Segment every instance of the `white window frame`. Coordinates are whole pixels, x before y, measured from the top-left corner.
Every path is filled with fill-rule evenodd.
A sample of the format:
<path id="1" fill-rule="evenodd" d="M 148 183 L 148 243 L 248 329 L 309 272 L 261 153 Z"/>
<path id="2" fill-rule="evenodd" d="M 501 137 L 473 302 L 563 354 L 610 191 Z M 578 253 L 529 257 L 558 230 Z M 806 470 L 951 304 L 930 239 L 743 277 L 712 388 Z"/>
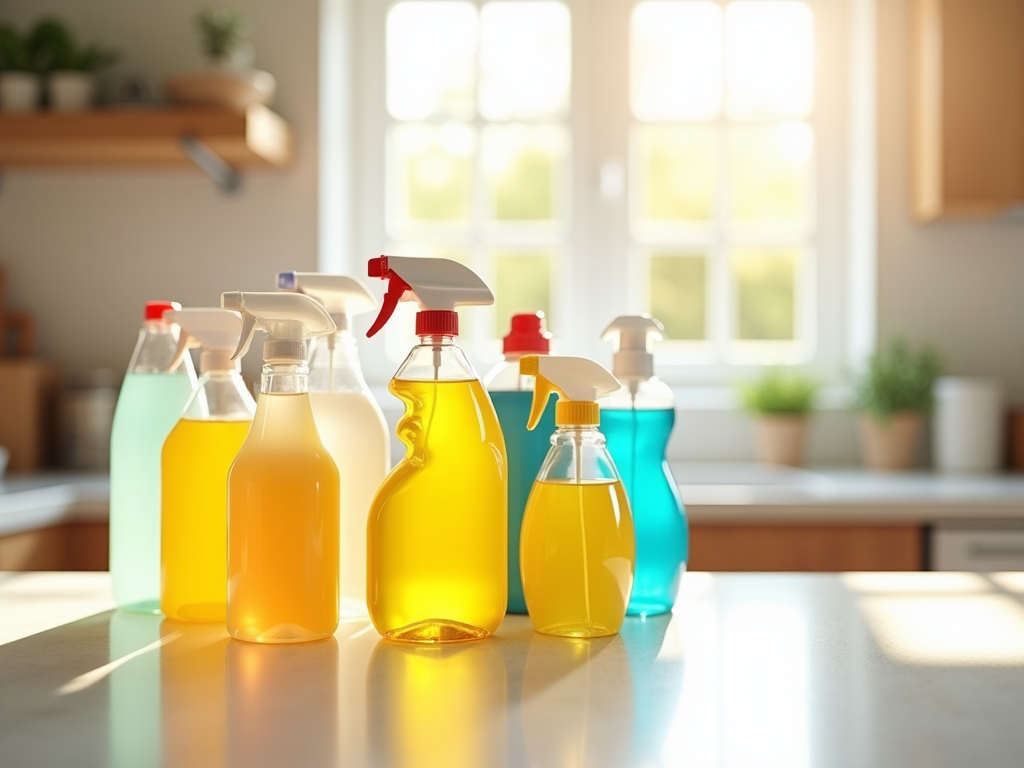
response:
<path id="1" fill-rule="evenodd" d="M 805 0 L 814 10 L 817 69 L 812 124 L 815 130 L 818 269 L 814 272 L 819 319 L 816 324 L 815 357 L 803 367 L 827 384 L 841 384 L 848 369 L 873 347 L 875 334 L 874 153 L 874 0 Z M 560 308 L 557 352 L 584 355 L 608 363 L 612 349 L 597 336 L 616 314 L 643 311 L 636 264 L 637 250 L 628 232 L 629 173 L 622 196 L 605 198 L 600 190 L 601 171 L 625 162 L 629 154 L 628 45 L 630 11 L 637 0 L 563 0 L 572 15 L 572 93 L 569 119 L 572 204 L 567 245 L 569 254 L 554 277 L 552 298 Z M 322 0 L 320 267 L 364 275 L 366 262 L 388 241 L 384 195 L 386 105 L 385 100 L 385 19 L 393 0 Z M 675 363 L 661 359 L 656 362 L 660 376 L 677 387 L 697 386 L 704 392 L 699 399 L 708 403 L 707 388 L 724 387 L 755 372 L 756 366 Z M 376 341 L 362 344 L 364 368 L 370 381 L 383 384 L 398 366 Z M 468 350 L 481 375 L 494 359 L 491 350 Z M 604 119 L 588 120 L 587 110 L 605 115 Z M 356 328 L 366 328 L 373 318 L 362 318 Z M 380 294 L 384 285 L 371 286 Z"/>

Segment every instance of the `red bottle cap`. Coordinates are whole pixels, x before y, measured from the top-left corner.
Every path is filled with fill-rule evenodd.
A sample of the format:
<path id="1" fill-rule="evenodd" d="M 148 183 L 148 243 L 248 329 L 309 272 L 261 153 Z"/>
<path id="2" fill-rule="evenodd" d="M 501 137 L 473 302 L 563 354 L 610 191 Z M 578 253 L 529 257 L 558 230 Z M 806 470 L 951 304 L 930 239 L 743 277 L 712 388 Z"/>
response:
<path id="1" fill-rule="evenodd" d="M 144 313 L 144 319 L 148 321 L 153 320 L 163 320 L 164 311 L 175 310 L 181 310 L 181 304 L 171 301 L 151 301 L 146 303 Z"/>
<path id="2" fill-rule="evenodd" d="M 544 313 L 539 311 L 532 313 L 514 314 L 511 319 L 511 332 L 503 338 L 503 353 L 508 354 L 548 354 L 550 350 L 550 342 L 552 335 L 544 329 Z"/>
<path id="3" fill-rule="evenodd" d="M 417 312 L 415 332 L 417 336 L 432 336 L 436 335 L 457 336 L 459 331 L 458 313 L 453 310 L 424 310 Z"/>

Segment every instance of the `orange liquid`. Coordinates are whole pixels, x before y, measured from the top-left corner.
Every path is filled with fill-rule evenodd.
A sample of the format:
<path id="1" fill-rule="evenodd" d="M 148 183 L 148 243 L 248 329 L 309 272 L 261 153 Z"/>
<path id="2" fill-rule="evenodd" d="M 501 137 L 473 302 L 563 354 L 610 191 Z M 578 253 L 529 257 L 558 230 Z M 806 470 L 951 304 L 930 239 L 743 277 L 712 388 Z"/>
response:
<path id="1" fill-rule="evenodd" d="M 251 430 L 230 471 L 228 498 L 228 594 L 227 629 L 234 638 L 254 642 L 277 643 L 304 642 L 332 635 L 338 626 L 339 534 L 339 478 L 337 468 L 320 440 L 313 418 L 308 394 L 261 394 Z"/>

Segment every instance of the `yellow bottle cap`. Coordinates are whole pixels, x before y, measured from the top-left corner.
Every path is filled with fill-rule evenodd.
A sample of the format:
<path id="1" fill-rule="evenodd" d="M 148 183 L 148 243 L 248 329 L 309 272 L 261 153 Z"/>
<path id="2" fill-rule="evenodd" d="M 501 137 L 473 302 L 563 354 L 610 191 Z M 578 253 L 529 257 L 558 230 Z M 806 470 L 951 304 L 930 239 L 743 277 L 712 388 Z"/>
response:
<path id="1" fill-rule="evenodd" d="M 561 399 L 556 402 L 555 417 L 556 426 L 579 425 L 596 425 L 600 423 L 599 407 L 597 402 L 591 401 L 578 401 Z"/>

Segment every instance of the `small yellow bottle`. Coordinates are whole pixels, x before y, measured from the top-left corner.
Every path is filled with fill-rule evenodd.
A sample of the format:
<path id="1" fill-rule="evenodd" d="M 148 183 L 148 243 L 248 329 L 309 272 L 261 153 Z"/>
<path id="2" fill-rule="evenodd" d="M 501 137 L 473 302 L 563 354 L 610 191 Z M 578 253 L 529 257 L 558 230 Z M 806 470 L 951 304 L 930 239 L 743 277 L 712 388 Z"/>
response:
<path id="1" fill-rule="evenodd" d="M 250 428 L 255 405 L 239 373 L 239 365 L 230 359 L 243 324 L 239 313 L 219 308 L 191 308 L 165 312 L 165 318 L 182 329 L 172 367 L 177 367 L 190 347 L 201 347 L 200 363 L 202 376 L 181 417 L 163 444 L 161 467 L 161 610 L 168 618 L 186 621 L 224 621 L 226 612 L 227 474 Z"/>
<path id="2" fill-rule="evenodd" d="M 620 387 L 618 381 L 600 365 L 584 358 L 528 355 L 520 358 L 520 373 L 538 378 L 528 428 L 536 427 L 552 390 L 561 394 L 555 410 L 556 429 L 550 449 L 527 501 L 521 538 L 520 561 L 526 606 L 535 629 L 541 633 L 571 637 L 599 637 L 617 633 L 622 625 L 631 593 L 635 567 L 635 534 L 628 500 L 602 435 L 597 429 L 600 419 L 597 398 Z"/>
<path id="3" fill-rule="evenodd" d="M 235 357 L 245 353 L 257 324 L 270 334 L 264 346 L 264 362 L 261 391 L 252 427 L 231 468 L 228 480 L 227 629 L 238 640 L 265 643 L 296 643 L 325 638 L 336 632 L 339 616 L 339 471 L 322 443 L 313 418 L 308 391 L 305 339 L 334 332 L 335 326 L 329 315 L 314 299 L 298 294 L 270 293 L 224 293 L 221 305 L 242 311 L 243 327 Z"/>
<path id="4" fill-rule="evenodd" d="M 455 339 L 458 332 L 457 305 L 492 303 L 490 291 L 470 269 L 445 259 L 382 257 L 370 261 L 370 276 L 391 280 L 380 313 L 368 336 L 380 330 L 402 297 L 418 300 L 422 308 L 416 317 L 416 333 L 421 339 L 394 376 L 389 390 L 405 403 L 406 410 L 396 432 L 408 449 L 405 457 L 384 480 L 372 503 L 367 531 L 367 600 L 371 621 L 382 636 L 395 640 L 426 643 L 456 642 L 484 638 L 496 631 L 505 613 L 507 594 L 507 462 L 503 434 L 490 399 Z"/>

